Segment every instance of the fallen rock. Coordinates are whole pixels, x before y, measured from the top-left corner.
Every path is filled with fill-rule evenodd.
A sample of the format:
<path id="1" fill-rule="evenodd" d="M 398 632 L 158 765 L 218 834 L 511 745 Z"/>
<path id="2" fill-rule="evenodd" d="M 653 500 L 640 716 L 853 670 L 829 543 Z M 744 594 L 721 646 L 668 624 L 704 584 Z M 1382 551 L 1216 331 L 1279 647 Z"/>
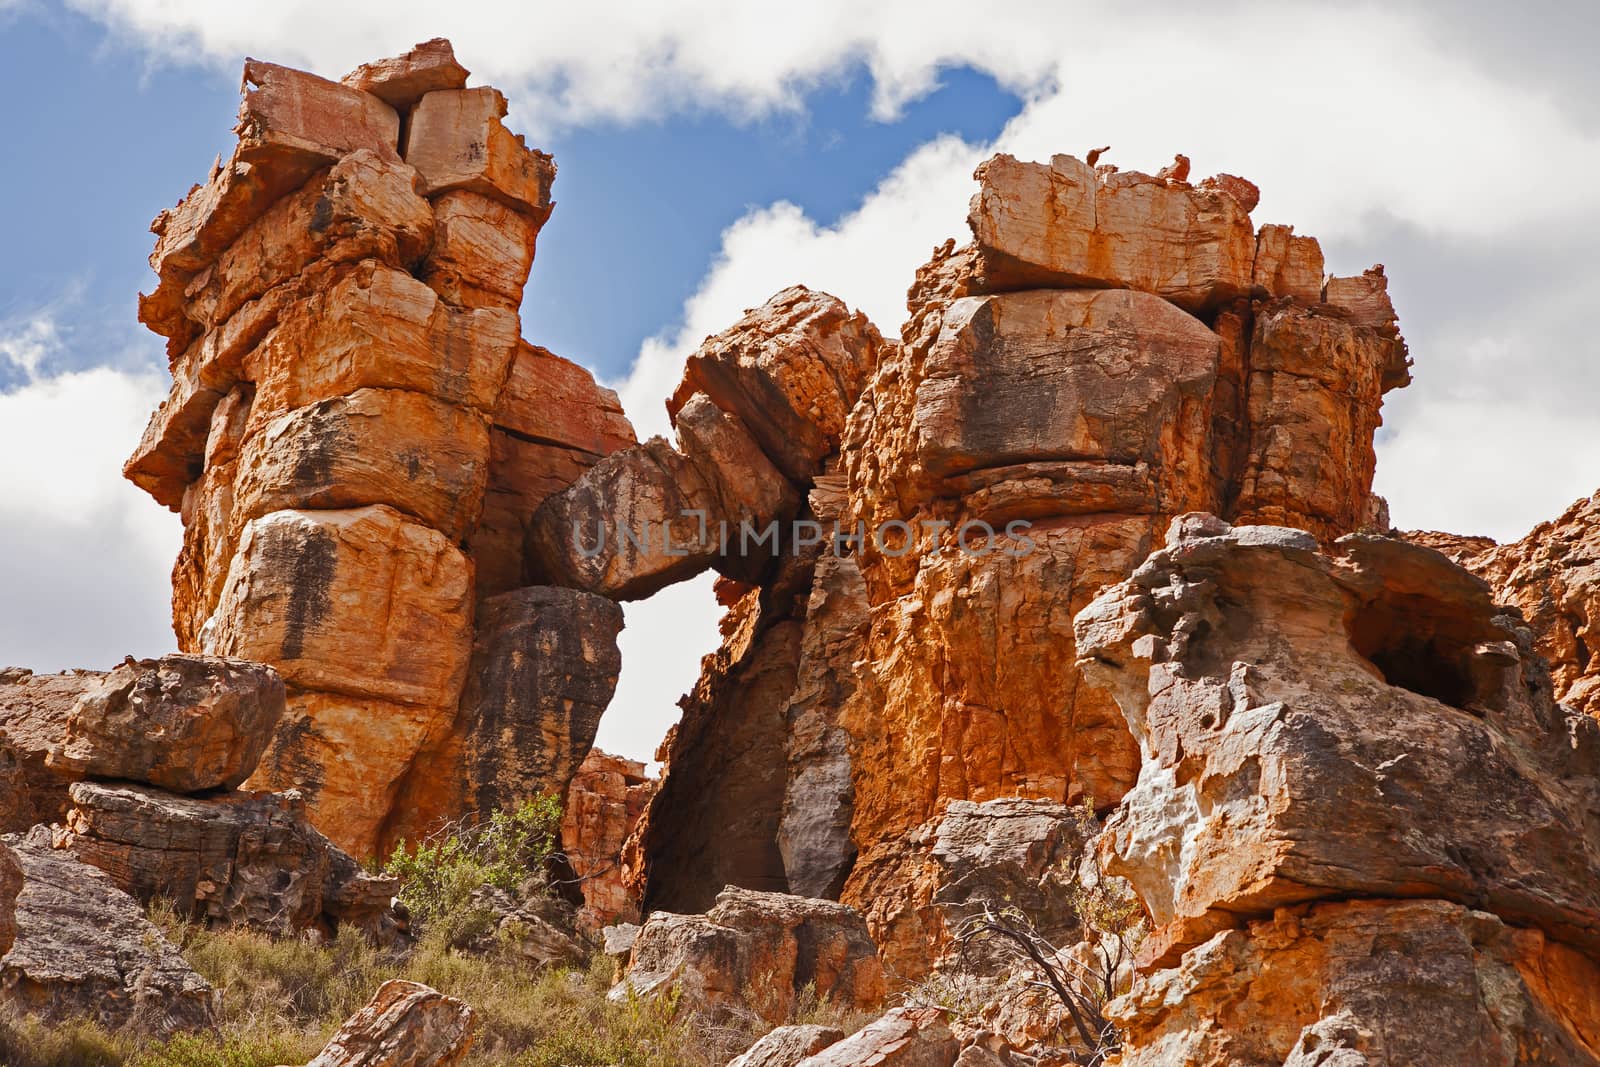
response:
<path id="1" fill-rule="evenodd" d="M 1283 908 L 1240 929 L 1223 932 L 1185 953 L 1180 964 L 1140 976 L 1131 993 L 1111 1003 L 1108 1013 L 1124 1034 L 1121 1063 L 1129 1067 L 1164 1067 L 1174 1063 L 1283 1064 L 1288 1067 L 1377 1063 L 1445 1067 L 1461 1064 L 1578 1066 L 1600 1063 L 1600 1007 L 1592 994 L 1600 969 L 1593 961 L 1532 931 L 1508 926 L 1492 915 L 1445 901 L 1360 900 Z"/>
<path id="2" fill-rule="evenodd" d="M 930 1008 L 896 1008 L 853 1035 L 801 1061 L 799 1067 L 936 1067 L 952 1067 L 961 1051 L 960 1043 L 952 1033 L 942 1010 Z"/>
<path id="3" fill-rule="evenodd" d="M 468 1005 L 420 983 L 392 979 L 384 983 L 365 1007 L 345 1021 L 321 1052 L 304 1067 L 453 1067 L 464 1060 L 472 1045 L 474 1033 L 474 1012 Z"/>
<path id="4" fill-rule="evenodd" d="M 718 896 L 716 905 L 704 915 L 652 913 L 634 943 L 626 977 L 610 994 L 615 999 L 679 989 L 684 1007 L 712 1018 L 755 1017 L 774 1025 L 784 1022 L 803 988 L 810 986 L 816 997 L 844 1007 L 866 1009 L 880 1005 L 886 993 L 884 973 L 862 919 L 854 909 L 832 902 L 728 887 Z"/>
<path id="5" fill-rule="evenodd" d="M 1164 962 L 1246 917 L 1302 901 L 1351 896 L 1432 896 L 1489 910 L 1515 925 L 1541 928 L 1554 939 L 1600 950 L 1600 724 L 1560 709 L 1551 699 L 1548 675 L 1517 627 L 1494 605 L 1488 585 L 1431 550 L 1384 538 L 1349 535 L 1324 556 L 1308 533 L 1271 527 L 1231 527 L 1207 515 L 1175 520 L 1166 546 L 1082 612 L 1075 621 L 1080 659 L 1090 681 L 1113 692 L 1144 755 L 1138 783 L 1109 821 L 1099 849 L 1108 871 L 1129 878 L 1158 929 L 1144 949 L 1145 959 Z"/>
<path id="6" fill-rule="evenodd" d="M 977 245 L 980 292 L 1049 288 L 1127 288 L 1150 292 L 1195 311 L 1249 293 L 1256 242 L 1246 206 L 1225 188 L 1165 180 L 1133 171 L 1100 174 L 1072 156 L 1057 155 L 1047 164 L 1022 162 L 1002 154 L 979 166 L 975 175 L 980 184 L 968 217 Z"/>
<path id="7" fill-rule="evenodd" d="M 3 832 L 20 833 L 37 824 L 54 822 L 64 817 L 69 803 L 67 788 L 75 778 L 64 767 L 50 766 L 49 757 L 65 739 L 72 710 L 79 697 L 99 684 L 105 676 L 103 672 L 79 670 L 39 675 L 25 668 L 0 669 L 0 731 L 5 737 L 0 761 L 8 785 Z"/>
<path id="8" fill-rule="evenodd" d="M 85 689 L 73 704 L 59 748 L 53 748 L 46 763 L 68 776 L 128 779 L 183 793 L 235 788 L 253 772 L 284 711 L 284 687 L 276 672 L 265 665 L 238 660 L 176 653 L 152 660 L 128 660 Z"/>
<path id="9" fill-rule="evenodd" d="M 177 949 L 144 916 L 137 902 L 98 870 L 51 846 L 49 831 L 39 827 L 27 835 L 8 835 L 5 841 L 21 865 L 24 883 L 16 901 L 16 939 L 0 962 L 0 1000 L 11 1010 L 38 1016 L 50 1023 L 86 1018 L 112 1030 L 127 1027 L 158 1034 L 213 1025 L 213 989 L 185 963 Z"/>
<path id="10" fill-rule="evenodd" d="M 57 844 L 106 874 L 118 888 L 147 903 L 159 898 L 171 901 L 179 912 L 215 925 L 244 925 L 281 935 L 314 928 L 328 935 L 344 923 L 381 935 L 398 885 L 394 878 L 369 874 L 308 823 L 304 801 L 296 794 L 229 793 L 206 797 L 182 797 L 144 786 L 80 782 L 71 786 L 73 805 Z"/>
<path id="11" fill-rule="evenodd" d="M 771 1031 L 758 1040 L 744 1053 L 729 1063 L 726 1067 L 793 1067 L 808 1057 L 820 1052 L 844 1038 L 844 1031 L 834 1027 L 810 1024 L 782 1026 Z"/>

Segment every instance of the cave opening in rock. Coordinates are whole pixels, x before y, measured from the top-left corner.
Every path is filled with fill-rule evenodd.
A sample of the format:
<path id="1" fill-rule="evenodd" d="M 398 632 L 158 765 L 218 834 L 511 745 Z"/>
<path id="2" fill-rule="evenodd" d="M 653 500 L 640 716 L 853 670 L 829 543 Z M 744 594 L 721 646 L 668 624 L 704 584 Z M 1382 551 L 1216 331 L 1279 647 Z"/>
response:
<path id="1" fill-rule="evenodd" d="M 1421 596 L 1405 595 L 1381 598 L 1361 606 L 1349 621 L 1350 644 L 1377 669 L 1388 684 L 1426 696 L 1456 708 L 1465 708 L 1474 701 L 1476 686 L 1469 666 L 1476 637 L 1441 611 L 1442 605 Z"/>

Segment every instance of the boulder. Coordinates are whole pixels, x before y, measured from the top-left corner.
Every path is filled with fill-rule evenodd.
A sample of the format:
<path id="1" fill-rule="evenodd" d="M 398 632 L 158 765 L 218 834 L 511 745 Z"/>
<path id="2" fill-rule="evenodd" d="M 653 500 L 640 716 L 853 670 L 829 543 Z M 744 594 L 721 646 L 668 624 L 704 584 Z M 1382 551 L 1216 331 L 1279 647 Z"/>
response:
<path id="1" fill-rule="evenodd" d="M 454 1067 L 464 1060 L 474 1040 L 474 1011 L 466 1004 L 422 984 L 397 979 L 385 982 L 367 1005 L 344 1022 L 325 1047 L 306 1067 Z"/>
<path id="2" fill-rule="evenodd" d="M 5 840 L 23 870 L 22 890 L 16 899 L 16 939 L 0 962 L 0 1003 L 11 1010 L 37 1016 L 51 1023 L 87 1018 L 110 1030 L 128 1027 L 157 1034 L 212 1026 L 214 991 L 187 964 L 159 929 L 146 920 L 138 903 L 100 871 L 51 846 L 49 832 L 41 827 L 25 835 L 8 835 Z"/>
<path id="3" fill-rule="evenodd" d="M 284 683 L 270 667 L 240 660 L 175 653 L 153 660 L 128 660 L 86 688 L 73 704 L 59 747 L 52 749 L 45 762 L 65 776 L 127 779 L 183 793 L 235 788 L 253 772 L 284 711 Z"/>
<path id="4" fill-rule="evenodd" d="M 994 292 L 1043 288 L 1125 288 L 1151 292 L 1188 310 L 1199 310 L 1249 293 L 1256 242 L 1247 207 L 1230 188 L 1165 179 L 1136 172 L 1098 172 L 1072 156 L 1055 155 L 1048 164 L 1023 162 L 1001 154 L 980 165 L 975 175 L 980 185 L 967 217 L 977 246 L 979 291 Z"/>
<path id="5" fill-rule="evenodd" d="M 76 670 L 53 674 L 37 674 L 25 668 L 0 669 L 0 734 L 5 735 L 0 757 L 7 785 L 4 832 L 23 832 L 34 825 L 62 819 L 69 804 L 67 789 L 75 777 L 64 767 L 50 765 L 49 757 L 65 739 L 72 710 L 79 697 L 99 684 L 105 676 L 103 672 Z"/>
<path id="6" fill-rule="evenodd" d="M 844 1038 L 844 1032 L 836 1027 L 812 1024 L 780 1026 L 757 1040 L 747 1051 L 729 1063 L 726 1067 L 793 1067 L 806 1058 L 820 1052 Z"/>
<path id="7" fill-rule="evenodd" d="M 856 1033 L 801 1061 L 798 1067 L 859 1067 L 870 1064 L 874 1067 L 953 1067 L 961 1050 L 960 1042 L 952 1033 L 943 1010 L 935 1008 L 895 1008 Z"/>
<path id="8" fill-rule="evenodd" d="M 1075 622 L 1080 661 L 1090 682 L 1113 692 L 1143 753 L 1138 782 L 1109 821 L 1099 849 L 1108 870 L 1129 879 L 1159 931 L 1143 949 L 1148 960 L 1168 960 L 1244 918 L 1303 901 L 1356 896 L 1431 896 L 1489 910 L 1511 924 L 1542 929 L 1553 939 L 1600 951 L 1600 725 L 1554 704 L 1547 672 L 1522 631 L 1494 605 L 1488 585 L 1429 549 L 1379 537 L 1346 536 L 1325 556 L 1305 532 L 1269 527 L 1231 527 L 1208 515 L 1175 520 L 1166 546 L 1082 612 Z"/>
<path id="9" fill-rule="evenodd" d="M 719 409 L 737 417 L 774 465 L 795 484 L 806 487 L 821 470 L 822 460 L 837 450 L 847 417 L 877 362 L 883 339 L 862 313 L 853 313 L 835 297 L 796 286 L 783 290 L 722 333 L 707 339 L 687 362 L 683 378 L 667 405 L 673 420 L 698 392 L 706 394 Z"/>
<path id="10" fill-rule="evenodd" d="M 1164 1067 L 1174 1063 L 1282 1064 L 1288 1067 L 1382 1064 L 1449 1067 L 1460 1064 L 1581 1066 L 1600 1063 L 1600 1007 L 1593 995 L 1600 972 L 1594 961 L 1531 930 L 1509 927 L 1491 914 L 1439 900 L 1358 900 L 1281 908 L 1238 929 L 1222 932 L 1184 954 L 1180 964 L 1140 976 L 1131 993 L 1111 1003 L 1108 1014 L 1121 1029 L 1125 1067 Z"/>
<path id="11" fill-rule="evenodd" d="M 144 786 L 80 782 L 71 786 L 72 804 L 60 844 L 86 863 L 106 873 L 118 888 L 142 901 L 170 900 L 179 911 L 212 925 L 245 925 L 282 935 L 313 928 L 329 935 L 344 922 L 373 933 L 382 933 L 398 885 L 395 879 L 369 874 L 307 822 L 305 804 L 298 795 L 237 792 L 205 797 L 182 797 Z"/>
<path id="12" fill-rule="evenodd" d="M 637 922 L 640 917 L 639 902 L 623 879 L 622 847 L 643 814 L 657 784 L 641 762 L 591 749 L 567 787 L 561 830 L 562 851 L 578 882 L 584 905 L 578 913 L 578 927 L 592 934 L 613 924 Z"/>
<path id="13" fill-rule="evenodd" d="M 463 89 L 470 72 L 456 61 L 451 43 L 443 38 L 434 38 L 419 44 L 400 56 L 364 63 L 341 79 L 341 84 L 377 97 L 404 114 L 427 93 L 444 90 Z"/>
<path id="14" fill-rule="evenodd" d="M 719 895 L 715 906 L 702 916 L 658 912 L 650 916 L 634 943 L 626 977 L 610 994 L 615 999 L 679 989 L 685 1007 L 710 1018 L 755 1017 L 772 1025 L 784 1022 L 803 988 L 810 986 L 817 997 L 846 1008 L 869 1009 L 881 1003 L 886 993 L 884 973 L 862 919 L 854 909 L 832 902 L 728 887 Z"/>

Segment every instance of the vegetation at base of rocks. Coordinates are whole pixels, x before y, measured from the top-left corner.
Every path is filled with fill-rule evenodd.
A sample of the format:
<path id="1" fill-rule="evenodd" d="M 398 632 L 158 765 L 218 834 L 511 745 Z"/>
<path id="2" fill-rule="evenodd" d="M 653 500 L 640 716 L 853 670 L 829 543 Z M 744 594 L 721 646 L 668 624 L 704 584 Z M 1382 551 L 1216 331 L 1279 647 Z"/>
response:
<path id="1" fill-rule="evenodd" d="M 461 819 L 444 825 L 414 845 L 400 841 L 383 870 L 401 881 L 399 900 L 419 927 L 437 931 L 447 944 L 461 944 L 487 933 L 493 922 L 491 911 L 474 903 L 474 894 L 485 887 L 527 895 L 530 881 L 541 883 L 547 876 L 547 866 L 556 851 L 562 814 L 559 798 L 549 795 L 525 802 L 513 810 L 494 812 L 488 820 L 474 824 Z"/>

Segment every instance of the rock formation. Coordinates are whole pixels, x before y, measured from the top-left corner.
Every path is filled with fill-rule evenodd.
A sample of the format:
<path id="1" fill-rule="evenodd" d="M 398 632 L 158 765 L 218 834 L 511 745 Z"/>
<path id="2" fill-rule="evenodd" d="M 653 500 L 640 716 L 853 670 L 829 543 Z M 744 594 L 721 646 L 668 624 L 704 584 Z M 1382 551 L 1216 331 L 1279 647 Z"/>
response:
<path id="1" fill-rule="evenodd" d="M 419 983 L 393 980 L 384 983 L 366 1006 L 345 1021 L 321 1052 L 304 1067 L 452 1067 L 464 1060 L 473 1043 L 474 1013 L 468 1005 Z"/>
<path id="2" fill-rule="evenodd" d="M 174 571 L 173 621 L 181 649 L 249 658 L 275 666 L 288 686 L 288 710 L 253 786 L 302 790 L 317 824 L 347 850 L 366 856 L 444 817 L 562 789 L 592 740 L 591 724 L 548 720 L 570 698 L 548 671 L 495 688 L 511 661 L 584 621 L 571 652 L 589 717 L 608 701 L 618 616 L 573 594 L 501 640 L 482 640 L 501 618 L 495 599 L 524 585 L 523 520 L 546 496 L 634 437 L 615 397 L 574 364 L 521 340 L 517 310 L 539 230 L 550 214 L 554 163 L 505 128 L 506 101 L 494 88 L 470 88 L 446 41 L 431 41 L 398 58 L 367 64 L 338 83 L 256 60 L 246 62 L 237 145 L 227 161 L 154 223 L 156 288 L 140 302 L 141 320 L 167 340 L 174 385 L 124 472 L 184 519 L 185 543 Z M 439 789 L 439 766 L 476 758 L 493 737 L 504 786 L 481 769 L 460 788 Z"/>
<path id="3" fill-rule="evenodd" d="M 176 948 L 143 915 L 138 903 L 115 886 L 105 874 L 50 846 L 49 832 L 40 827 L 26 835 L 8 835 L 6 842 L 22 869 L 22 887 L 16 899 L 16 938 L 0 961 L 0 1000 L 10 1011 L 27 1012 L 53 1022 L 85 1017 L 113 1030 L 127 1025 L 154 1032 L 201 1028 L 212 1023 L 213 999 L 211 987 L 188 967 Z"/>
<path id="4" fill-rule="evenodd" d="M 1519 621 L 1494 604 L 1488 585 L 1429 548 L 1369 535 L 1347 535 L 1324 552 L 1307 532 L 1271 527 L 1232 527 L 1208 515 L 1177 519 L 1162 549 L 1078 615 L 1076 645 L 1089 680 L 1113 692 L 1142 751 L 1140 777 L 1109 821 L 1099 845 L 1106 868 L 1129 879 L 1157 930 L 1140 949 L 1146 971 L 1116 1011 L 1128 1033 L 1127 1062 L 1325 1062 L 1334 1048 L 1372 1054 L 1385 1063 L 1600 1063 L 1592 991 L 1600 944 L 1600 726 L 1554 704 L 1548 674 Z M 1431 1020 L 1428 1034 L 1397 1032 L 1399 1018 Z M 1276 996 L 1285 982 L 1301 992 Z"/>
<path id="5" fill-rule="evenodd" d="M 718 895 L 715 906 L 701 916 L 657 912 L 644 924 L 631 948 L 626 977 L 612 992 L 614 998 L 654 995 L 676 988 L 688 1009 L 715 1018 L 755 1016 L 772 1026 L 786 1021 L 802 990 L 809 986 L 816 997 L 844 1007 L 872 1009 L 880 1004 L 888 993 L 883 970 L 862 918 L 852 908 L 832 902 L 729 888 Z"/>
<path id="6" fill-rule="evenodd" d="M 561 829 L 562 850 L 577 882 L 584 903 L 578 914 L 578 927 L 591 934 L 615 923 L 637 923 L 640 918 L 639 904 L 626 882 L 620 861 L 624 843 L 633 831 L 655 789 L 656 781 L 646 775 L 645 764 L 592 749 L 574 776 L 567 790 Z"/>
<path id="7" fill-rule="evenodd" d="M 1191 185 L 1177 168 L 1157 177 L 1060 158 L 1032 165 L 1001 156 L 979 168 L 969 247 L 943 246 L 917 275 L 899 345 L 882 341 L 828 297 L 791 288 L 702 346 L 669 403 L 680 437 L 616 453 L 545 502 L 530 524 L 530 555 L 546 564 L 542 579 L 616 597 L 640 596 L 707 566 L 723 573 L 724 637 L 661 752 L 664 778 L 625 860 L 646 909 L 704 910 L 724 884 L 835 897 L 860 905 L 893 966 L 913 975 L 929 964 L 911 918 L 926 852 L 912 842 L 954 801 L 1020 797 L 1110 809 L 1135 782 L 1138 749 L 1110 695 L 1083 683 L 1071 643 L 1071 618 L 1102 589 L 1134 571 L 1174 516 L 1200 508 L 1243 522 L 1295 523 L 1326 542 L 1382 518 L 1370 491 L 1381 396 L 1410 378 L 1381 266 L 1358 278 L 1324 280 L 1318 243 L 1283 226 L 1252 227 L 1255 186 L 1226 174 Z M 792 515 L 817 526 L 754 559 L 715 531 Z M 617 528 L 664 530 L 653 542 L 619 536 Z"/>

